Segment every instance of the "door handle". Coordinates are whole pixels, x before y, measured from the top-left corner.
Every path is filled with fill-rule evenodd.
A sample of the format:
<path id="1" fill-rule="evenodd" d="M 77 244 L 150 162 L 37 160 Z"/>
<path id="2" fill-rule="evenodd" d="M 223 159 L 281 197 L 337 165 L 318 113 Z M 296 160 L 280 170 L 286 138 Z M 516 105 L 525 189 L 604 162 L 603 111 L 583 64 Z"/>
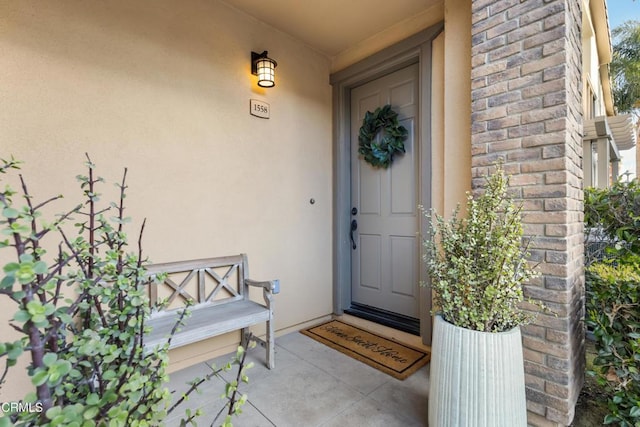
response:
<path id="1" fill-rule="evenodd" d="M 353 219 L 351 223 L 350 233 L 350 237 L 352 245 L 352 249 L 355 250 L 357 247 L 356 243 L 354 239 L 354 231 L 357 230 L 358 225 L 356 219 Z"/>

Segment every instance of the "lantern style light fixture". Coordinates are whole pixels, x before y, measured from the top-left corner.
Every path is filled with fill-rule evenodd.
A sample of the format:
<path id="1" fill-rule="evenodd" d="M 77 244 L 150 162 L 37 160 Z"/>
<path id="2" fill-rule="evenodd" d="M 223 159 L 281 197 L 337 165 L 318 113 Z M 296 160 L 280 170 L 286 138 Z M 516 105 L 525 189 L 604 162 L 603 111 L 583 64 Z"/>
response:
<path id="1" fill-rule="evenodd" d="M 258 85 L 261 87 L 271 87 L 275 86 L 275 67 L 277 66 L 277 62 L 267 56 L 269 52 L 265 51 L 261 53 L 251 52 L 251 73 L 258 76 Z"/>

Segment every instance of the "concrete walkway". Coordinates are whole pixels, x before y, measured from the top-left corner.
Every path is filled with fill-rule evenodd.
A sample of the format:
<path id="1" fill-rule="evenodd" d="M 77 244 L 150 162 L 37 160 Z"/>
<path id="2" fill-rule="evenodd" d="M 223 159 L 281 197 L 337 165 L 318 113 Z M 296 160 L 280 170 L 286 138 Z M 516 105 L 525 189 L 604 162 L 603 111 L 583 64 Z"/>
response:
<path id="1" fill-rule="evenodd" d="M 249 357 L 256 365 L 248 370 L 249 384 L 242 384 L 239 391 L 248 394 L 248 401 L 243 408 L 243 414 L 233 419 L 234 427 L 324 427 L 427 426 L 427 399 L 429 383 L 429 364 L 402 382 L 392 377 L 340 353 L 297 332 L 293 332 L 276 339 L 276 368 L 271 371 L 266 368 L 263 350 L 258 347 L 251 350 Z M 224 393 L 224 383 L 220 378 L 214 378 L 201 388 L 203 393 L 194 395 L 186 404 L 189 408 L 201 408 L 204 414 L 198 421 L 198 426 L 209 426 L 224 403 L 219 397 Z M 199 376 L 203 377 L 210 370 L 203 363 L 171 374 L 170 388 L 178 394 L 187 387 L 184 382 Z M 172 413 L 167 422 L 168 427 L 179 426 L 180 415 L 184 412 L 184 407 L 179 414 Z M 230 355 L 213 360 L 217 367 L 230 360 Z M 232 371 L 224 375 L 229 378 L 236 373 Z"/>

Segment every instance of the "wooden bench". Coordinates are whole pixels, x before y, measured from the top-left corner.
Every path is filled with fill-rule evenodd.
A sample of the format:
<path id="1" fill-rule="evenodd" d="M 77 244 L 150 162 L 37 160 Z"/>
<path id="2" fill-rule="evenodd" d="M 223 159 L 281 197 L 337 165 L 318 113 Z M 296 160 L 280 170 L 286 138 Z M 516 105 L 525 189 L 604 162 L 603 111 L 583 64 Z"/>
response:
<path id="1" fill-rule="evenodd" d="M 170 348 L 175 348 L 237 330 L 241 330 L 241 344 L 246 347 L 248 343 L 249 327 L 266 321 L 266 340 L 251 335 L 251 339 L 266 347 L 266 358 L 269 370 L 275 367 L 274 351 L 273 308 L 273 295 L 279 293 L 279 280 L 263 281 L 248 280 L 248 262 L 246 254 L 241 255 L 157 264 L 148 266 L 149 278 L 149 295 L 152 311 L 148 324 L 153 328 L 145 337 L 144 345 L 146 350 L 165 344 L 187 300 L 194 303 L 190 308 L 191 314 L 183 320 L 183 324 L 171 339 Z M 261 288 L 265 304 L 256 303 L 249 298 L 249 287 Z M 167 298 L 167 304 L 163 310 L 158 311 L 158 301 Z M 160 273 L 166 274 L 164 280 L 157 280 Z"/>

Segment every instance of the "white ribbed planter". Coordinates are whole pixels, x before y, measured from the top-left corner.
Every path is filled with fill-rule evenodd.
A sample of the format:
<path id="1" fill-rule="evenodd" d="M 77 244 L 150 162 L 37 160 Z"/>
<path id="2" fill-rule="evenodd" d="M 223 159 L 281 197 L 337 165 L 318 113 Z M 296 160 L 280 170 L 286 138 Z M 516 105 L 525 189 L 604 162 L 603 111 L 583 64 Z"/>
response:
<path id="1" fill-rule="evenodd" d="M 527 425 L 526 400 L 521 335 L 519 327 L 503 333 L 494 333 L 480 332 L 458 327 L 445 321 L 438 314 L 434 320 L 430 374 L 429 409 L 429 427 L 500 427 L 518 427 Z"/>

